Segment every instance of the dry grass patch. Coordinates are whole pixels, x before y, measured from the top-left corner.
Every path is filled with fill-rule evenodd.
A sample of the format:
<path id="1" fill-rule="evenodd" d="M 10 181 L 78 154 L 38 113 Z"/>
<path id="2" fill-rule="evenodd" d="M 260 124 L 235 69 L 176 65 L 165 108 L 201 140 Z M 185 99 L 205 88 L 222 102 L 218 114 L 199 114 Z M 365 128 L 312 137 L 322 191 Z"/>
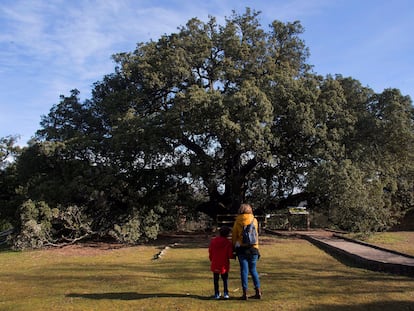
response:
<path id="1" fill-rule="evenodd" d="M 158 245 L 120 248 L 108 247 L 93 248 L 93 247 L 24 252 L 0 252 L 0 310 L 182 310 L 245 310 L 248 306 L 261 310 L 385 310 L 383 306 L 392 305 L 394 310 L 410 310 L 414 304 L 414 279 L 362 270 L 345 266 L 311 244 L 305 241 L 266 237 L 261 248 L 262 257 L 258 265 L 265 299 L 242 301 L 235 299 L 241 295 L 237 261 L 232 261 L 232 270 L 230 274 L 230 290 L 233 297 L 228 301 L 215 301 L 210 298 L 213 292 L 212 276 L 210 272 L 207 251 L 209 237 L 204 236 L 198 239 L 194 238 L 178 241 L 179 244 L 167 250 L 166 254 L 159 260 L 153 260 L 154 255 L 165 245 Z"/>
<path id="2" fill-rule="evenodd" d="M 366 242 L 382 247 L 400 252 L 414 256 L 414 232 L 404 231 L 406 232 L 388 232 L 376 233 L 366 239 Z"/>

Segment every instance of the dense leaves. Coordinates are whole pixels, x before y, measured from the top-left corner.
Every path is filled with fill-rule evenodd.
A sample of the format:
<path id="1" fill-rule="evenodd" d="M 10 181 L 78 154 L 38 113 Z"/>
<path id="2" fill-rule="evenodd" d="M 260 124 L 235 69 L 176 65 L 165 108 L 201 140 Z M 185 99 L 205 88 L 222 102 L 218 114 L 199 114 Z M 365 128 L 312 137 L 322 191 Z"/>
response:
<path id="1" fill-rule="evenodd" d="M 383 230 L 397 222 L 405 211 L 413 207 L 413 109 L 411 99 L 393 88 L 377 94 L 356 80 L 339 75 L 322 77 L 312 72 L 307 60 L 309 52 L 300 36 L 304 29 L 299 22 L 287 23 L 274 20 L 267 31 L 261 27 L 258 12 L 247 9 L 243 15 L 234 13 L 220 26 L 212 16 L 206 23 L 194 18 L 174 33 L 146 43 L 139 43 L 134 51 L 114 55 L 117 66 L 114 72 L 95 83 L 92 98 L 80 103 L 78 90 L 65 97 L 44 116 L 36 138 L 17 160 L 16 169 L 21 204 L 20 215 L 28 214 L 23 206 L 45 206 L 56 213 L 39 232 L 39 240 L 50 234 L 49 242 L 75 241 L 80 238 L 110 236 L 120 241 L 131 243 L 155 238 L 162 227 L 171 229 L 183 215 L 191 218 L 201 211 L 213 217 L 219 213 L 234 213 L 241 202 L 249 201 L 265 213 L 275 206 L 285 204 L 301 191 L 312 209 L 326 214 L 331 224 L 346 230 L 360 231 Z M 38 215 L 20 221 L 21 230 L 31 230 L 44 222 Z"/>
<path id="2" fill-rule="evenodd" d="M 19 136 L 9 136 L 7 137 L 0 138 L 0 231 L 10 229 L 15 224 L 16 216 L 16 207 L 19 203 L 15 190 L 19 185 L 16 176 L 16 169 L 15 160 L 19 155 L 21 151 L 20 147 L 16 146 L 16 142 Z"/>

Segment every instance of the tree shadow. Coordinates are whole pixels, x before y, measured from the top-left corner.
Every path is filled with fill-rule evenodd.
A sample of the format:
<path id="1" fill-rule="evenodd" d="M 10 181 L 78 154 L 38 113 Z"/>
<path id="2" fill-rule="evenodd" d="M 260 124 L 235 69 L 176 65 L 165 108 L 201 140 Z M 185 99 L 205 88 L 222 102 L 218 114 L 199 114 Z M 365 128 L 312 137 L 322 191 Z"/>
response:
<path id="1" fill-rule="evenodd" d="M 0 247 L 0 253 L 11 252 L 18 252 L 13 250 L 12 250 L 10 246 L 6 244 L 1 244 Z"/>
<path id="2" fill-rule="evenodd" d="M 148 293 L 126 292 L 108 292 L 106 293 L 89 293 L 85 294 L 77 293 L 70 293 L 66 295 L 66 297 L 75 298 L 79 298 L 99 300 L 105 299 L 120 300 L 136 300 L 152 298 L 190 298 L 202 300 L 210 300 L 213 298 L 204 296 L 189 294 L 167 293 Z"/>

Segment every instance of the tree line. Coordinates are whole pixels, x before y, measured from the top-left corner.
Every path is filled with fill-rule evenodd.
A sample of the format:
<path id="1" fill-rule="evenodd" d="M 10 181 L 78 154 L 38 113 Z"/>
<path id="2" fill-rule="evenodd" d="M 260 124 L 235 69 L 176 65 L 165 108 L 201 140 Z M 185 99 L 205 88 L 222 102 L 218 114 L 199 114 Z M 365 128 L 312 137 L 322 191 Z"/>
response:
<path id="1" fill-rule="evenodd" d="M 197 219 L 201 212 L 212 217 L 221 213 L 234 213 L 242 202 L 253 203 L 257 213 L 269 213 L 300 198 L 308 201 L 309 208 L 326 216 L 330 226 L 349 231 L 362 232 L 385 230 L 398 223 L 405 212 L 413 208 L 413 108 L 411 98 L 392 88 L 376 93 L 352 77 L 344 77 L 340 74 L 323 77 L 314 72 L 308 63 L 309 51 L 301 37 L 304 30 L 299 21 L 285 23 L 275 20 L 265 30 L 260 23 L 260 13 L 247 8 L 243 14 L 234 13 L 221 25 L 211 16 L 207 22 L 191 19 L 175 33 L 162 35 L 158 40 L 137 44 L 135 51 L 113 55 L 115 70 L 93 85 L 91 98 L 82 102 L 76 89 L 60 99 L 41 120 L 40 128 L 25 148 L 15 146 L 16 137 L 5 137 L 0 142 L 1 171 L 0 215 L 2 227 L 12 226 L 16 229 L 12 241 L 16 248 L 38 247 L 71 243 L 87 238 L 113 238 L 120 242 L 134 243 L 155 239 L 160 231 L 177 229 L 179 215 Z"/>

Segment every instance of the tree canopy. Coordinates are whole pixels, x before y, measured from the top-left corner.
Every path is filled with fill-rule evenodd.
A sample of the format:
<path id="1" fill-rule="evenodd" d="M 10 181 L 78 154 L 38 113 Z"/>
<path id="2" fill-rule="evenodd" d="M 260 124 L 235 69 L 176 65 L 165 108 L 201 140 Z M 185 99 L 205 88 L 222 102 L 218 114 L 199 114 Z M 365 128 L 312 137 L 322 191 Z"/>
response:
<path id="1" fill-rule="evenodd" d="M 161 227 L 173 226 L 178 212 L 188 215 L 201 211 L 211 216 L 221 213 L 234 213 L 242 202 L 249 201 L 263 212 L 298 193 L 303 193 L 311 207 L 326 212 L 331 223 L 343 229 L 356 231 L 385 229 L 397 222 L 404 211 L 413 207 L 413 110 L 411 98 L 402 95 L 398 89 L 387 89 L 378 95 L 355 79 L 339 75 L 323 77 L 313 72 L 308 60 L 309 51 L 301 37 L 304 30 L 299 21 L 287 22 L 274 21 L 265 31 L 260 24 L 258 11 L 248 9 L 242 14 L 233 13 L 221 26 L 213 16 L 207 22 L 191 19 L 175 33 L 161 36 L 158 40 L 138 44 L 134 51 L 113 55 L 116 65 L 115 71 L 94 84 L 91 98 L 80 103 L 78 90 L 65 97 L 44 116 L 36 138 L 18 159 L 16 168 L 22 201 L 19 224 L 21 230 L 28 223 L 27 216 L 33 209 L 45 211 L 30 218 L 37 224 L 47 218 L 47 226 L 37 229 L 53 237 L 46 239 L 49 243 L 57 242 L 61 236 L 73 241 L 84 236 L 109 234 L 120 240 L 131 242 L 154 238 Z"/>

